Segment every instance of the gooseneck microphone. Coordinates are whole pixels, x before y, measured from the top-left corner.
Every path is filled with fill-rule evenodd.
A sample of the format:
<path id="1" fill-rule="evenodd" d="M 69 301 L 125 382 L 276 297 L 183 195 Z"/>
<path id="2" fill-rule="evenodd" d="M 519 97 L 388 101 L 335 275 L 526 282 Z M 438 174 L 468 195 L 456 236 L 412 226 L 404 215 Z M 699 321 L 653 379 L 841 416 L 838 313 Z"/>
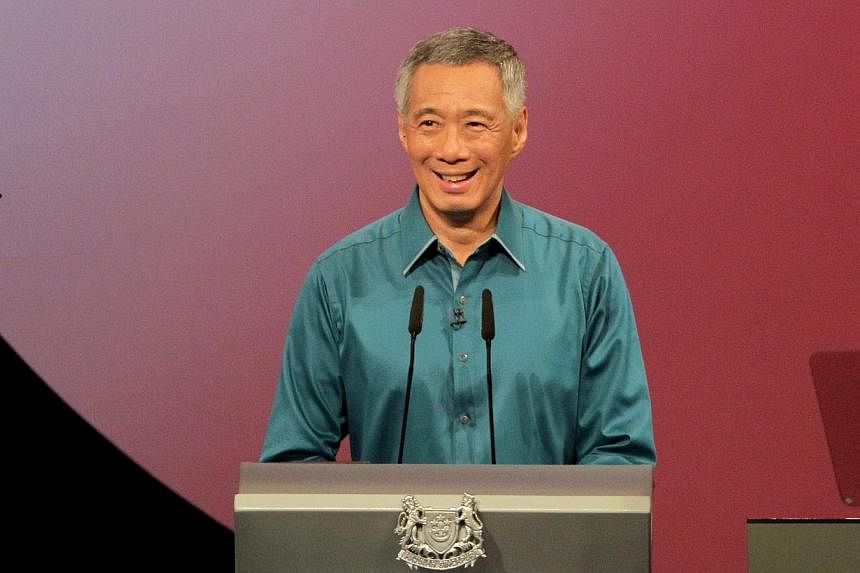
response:
<path id="1" fill-rule="evenodd" d="M 486 343 L 488 408 L 489 412 L 489 426 L 491 453 L 491 460 L 492 464 L 496 464 L 493 400 L 492 383 L 491 342 L 495 335 L 495 327 L 494 314 L 491 291 L 485 288 L 482 293 L 482 318 L 481 335 Z"/>
<path id="2" fill-rule="evenodd" d="M 410 355 L 405 396 L 398 457 L 398 464 L 402 464 L 405 437 L 413 376 L 414 362 L 415 343 L 417 336 L 422 331 L 424 304 L 424 290 L 423 286 L 417 285 L 414 291 L 408 327 L 408 331 L 410 335 Z"/>

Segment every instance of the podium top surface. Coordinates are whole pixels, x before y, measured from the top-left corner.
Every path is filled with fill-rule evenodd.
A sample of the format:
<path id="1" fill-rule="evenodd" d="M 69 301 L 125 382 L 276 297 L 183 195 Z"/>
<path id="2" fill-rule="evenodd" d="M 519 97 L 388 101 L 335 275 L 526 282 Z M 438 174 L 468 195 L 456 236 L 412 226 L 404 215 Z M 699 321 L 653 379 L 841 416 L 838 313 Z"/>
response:
<path id="1" fill-rule="evenodd" d="M 647 465 L 481 465 L 318 463 L 246 463 L 240 465 L 239 494 L 301 493 L 306 494 L 383 494 L 404 492 L 404 486 L 410 490 L 432 491 L 443 494 L 460 494 L 466 490 L 480 491 L 485 495 L 518 495 L 526 492 L 530 495 L 627 496 L 651 496 L 653 488 L 653 466 Z"/>

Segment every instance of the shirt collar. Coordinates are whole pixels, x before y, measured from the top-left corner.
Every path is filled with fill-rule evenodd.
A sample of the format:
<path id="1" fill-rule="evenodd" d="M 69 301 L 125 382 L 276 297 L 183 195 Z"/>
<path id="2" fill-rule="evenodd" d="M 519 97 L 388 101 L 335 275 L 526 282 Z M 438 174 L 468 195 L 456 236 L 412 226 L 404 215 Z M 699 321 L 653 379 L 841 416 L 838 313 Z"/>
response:
<path id="1" fill-rule="evenodd" d="M 496 230 L 492 237 L 496 239 L 505 252 L 522 271 L 526 270 L 523 263 L 522 238 L 523 214 L 522 205 L 510 198 L 507 191 L 503 188 L 498 221 Z"/>
<path id="2" fill-rule="evenodd" d="M 407 204 L 401 213 L 400 224 L 403 238 L 401 251 L 403 264 L 403 274 L 407 275 L 413 268 L 428 248 L 435 245 L 437 238 L 428 225 L 421 209 L 418 195 L 419 191 L 416 185 Z M 499 243 L 503 250 L 521 270 L 525 272 L 525 266 L 522 262 L 522 238 L 521 234 L 522 220 L 522 209 L 520 204 L 510 198 L 507 191 L 503 188 L 501 199 L 499 215 L 496 231 L 488 240 L 494 240 Z"/>

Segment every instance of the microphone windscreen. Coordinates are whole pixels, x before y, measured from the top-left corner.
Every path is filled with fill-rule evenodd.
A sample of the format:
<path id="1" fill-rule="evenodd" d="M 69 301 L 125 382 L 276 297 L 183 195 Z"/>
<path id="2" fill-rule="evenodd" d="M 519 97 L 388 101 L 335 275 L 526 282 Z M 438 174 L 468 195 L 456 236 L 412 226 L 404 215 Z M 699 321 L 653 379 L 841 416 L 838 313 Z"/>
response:
<path id="1" fill-rule="evenodd" d="M 488 341 L 493 339 L 495 334 L 494 313 L 492 299 L 492 295 L 489 289 L 484 289 L 482 293 L 482 320 L 481 335 L 484 340 Z"/>
<path id="2" fill-rule="evenodd" d="M 411 335 L 416 335 L 420 333 L 422 329 L 424 306 L 424 290 L 422 285 L 416 286 L 414 291 L 410 316 L 408 330 Z"/>

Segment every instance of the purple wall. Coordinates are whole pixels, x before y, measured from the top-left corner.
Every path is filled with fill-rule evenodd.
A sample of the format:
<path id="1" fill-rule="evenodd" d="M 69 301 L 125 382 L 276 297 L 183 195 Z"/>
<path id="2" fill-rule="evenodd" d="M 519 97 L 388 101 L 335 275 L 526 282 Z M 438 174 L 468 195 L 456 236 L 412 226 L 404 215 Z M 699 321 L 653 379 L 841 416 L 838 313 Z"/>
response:
<path id="1" fill-rule="evenodd" d="M 839 501 L 807 362 L 814 350 L 860 348 L 860 105 L 860 5 L 850 0 L 828 3 L 666 2 L 545 2 L 524 10 L 521 2 L 481 3 L 431 10 L 370 3 L 310 6 L 311 3 L 217 1 L 200 3 L 6 2 L 0 13 L 0 333 L 67 402 L 147 470 L 222 523 L 230 526 L 239 462 L 256 460 L 265 430 L 285 329 L 300 284 L 314 256 L 343 234 L 403 204 L 413 180 L 396 138 L 392 90 L 395 68 L 410 46 L 423 35 L 460 23 L 494 30 L 517 46 L 529 67 L 530 140 L 512 167 L 507 183 L 513 196 L 595 229 L 616 248 L 633 293 L 651 382 L 659 457 L 654 512 L 655 571 L 746 571 L 746 518 L 859 516 Z"/>

